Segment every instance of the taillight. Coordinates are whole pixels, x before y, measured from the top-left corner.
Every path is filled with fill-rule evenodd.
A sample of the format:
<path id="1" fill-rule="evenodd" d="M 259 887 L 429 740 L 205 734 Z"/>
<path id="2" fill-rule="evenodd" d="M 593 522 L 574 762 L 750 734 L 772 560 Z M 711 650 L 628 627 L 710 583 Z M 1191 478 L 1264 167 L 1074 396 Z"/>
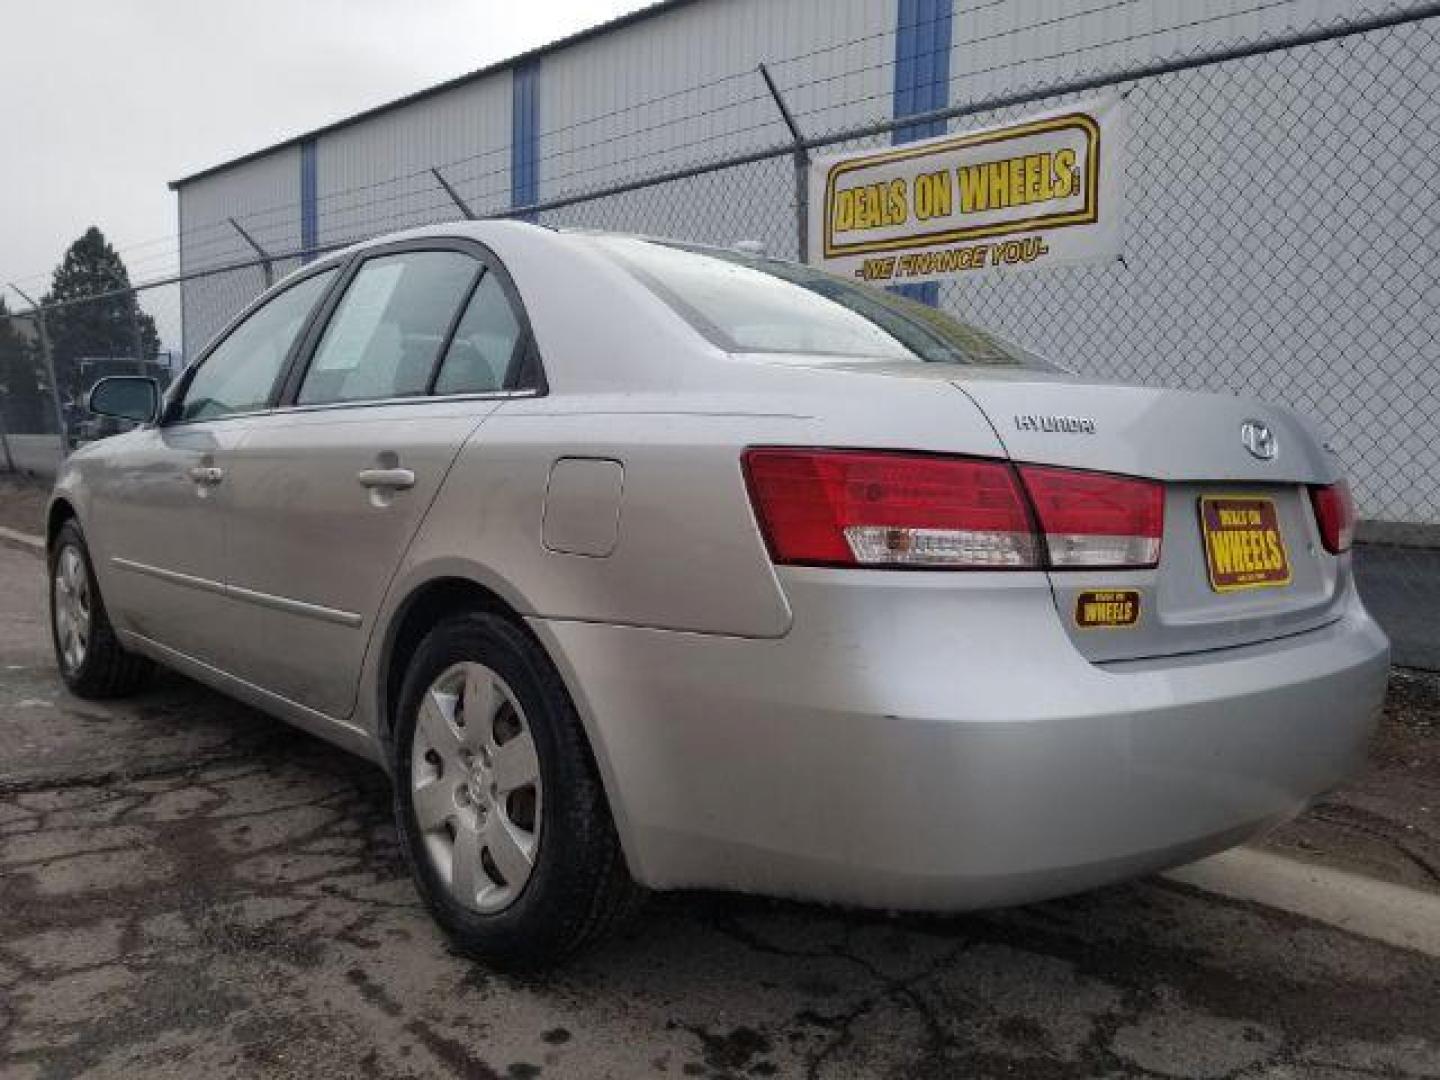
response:
<path id="1" fill-rule="evenodd" d="M 1143 568 L 1158 565 L 1163 529 L 1164 488 L 1158 482 L 1100 473 L 1034 466 L 1016 467 L 1001 461 L 892 452 L 762 448 L 745 451 L 743 462 L 752 501 L 773 559 L 781 564 L 992 569 L 1015 568 Z"/>
<path id="2" fill-rule="evenodd" d="M 1322 543 L 1326 550 L 1333 554 L 1340 554 L 1350 549 L 1353 541 L 1357 516 L 1352 494 L 1347 481 L 1341 480 L 1334 484 L 1322 487 L 1311 487 L 1310 492 Z"/>
<path id="3" fill-rule="evenodd" d="M 1159 565 L 1164 514 L 1164 487 L 1158 482 L 1102 473 L 1024 465 L 1018 467 L 1044 536 L 1049 566 L 1059 569 L 1100 568 L 1144 568 Z"/>
<path id="4" fill-rule="evenodd" d="M 1036 538 L 1016 475 L 1008 464 L 993 461 L 885 452 L 761 448 L 745 451 L 743 462 L 751 498 L 773 559 L 784 564 L 998 569 L 1039 567 Z"/>

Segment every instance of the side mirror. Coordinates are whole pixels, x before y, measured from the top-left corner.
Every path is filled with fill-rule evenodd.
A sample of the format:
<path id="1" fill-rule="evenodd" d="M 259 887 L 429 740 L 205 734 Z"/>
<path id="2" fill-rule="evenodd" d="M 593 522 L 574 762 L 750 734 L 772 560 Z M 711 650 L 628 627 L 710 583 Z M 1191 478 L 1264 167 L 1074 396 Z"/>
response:
<path id="1" fill-rule="evenodd" d="M 155 380 L 147 376 L 107 376 L 98 380 L 90 390 L 87 401 L 87 410 L 98 415 L 112 417 L 133 422 L 148 423 L 155 419 L 159 403 L 159 389 Z"/>

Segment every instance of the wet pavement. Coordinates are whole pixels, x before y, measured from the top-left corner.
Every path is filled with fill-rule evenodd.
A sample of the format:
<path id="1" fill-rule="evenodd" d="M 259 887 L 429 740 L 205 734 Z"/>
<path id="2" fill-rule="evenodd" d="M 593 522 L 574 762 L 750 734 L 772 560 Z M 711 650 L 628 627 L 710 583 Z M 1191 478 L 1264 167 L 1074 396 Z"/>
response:
<path id="1" fill-rule="evenodd" d="M 65 696 L 54 677 L 43 620 L 44 580 L 35 557 L 0 546 L 0 1077 L 7 1077 L 960 1077 L 1440 1077 L 1440 960 L 1256 905 L 1156 879 L 1020 909 L 956 918 L 899 918 L 712 895 L 658 897 L 623 935 L 553 974 L 516 979 L 452 956 L 418 904 L 398 855 L 385 777 L 372 766 L 174 677 L 121 707 L 98 706 Z M 1289 844 L 1319 843 L 1327 826 L 1301 824 Z"/>

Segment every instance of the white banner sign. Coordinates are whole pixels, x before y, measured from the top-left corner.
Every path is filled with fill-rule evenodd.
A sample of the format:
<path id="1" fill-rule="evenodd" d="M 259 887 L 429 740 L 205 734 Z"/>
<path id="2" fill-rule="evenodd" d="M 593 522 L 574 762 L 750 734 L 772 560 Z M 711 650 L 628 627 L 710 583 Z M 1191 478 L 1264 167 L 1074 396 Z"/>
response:
<path id="1" fill-rule="evenodd" d="M 1107 97 L 986 129 L 957 133 L 894 147 L 814 160 L 810 172 L 809 262 L 830 271 L 881 284 L 934 280 L 1002 268 L 1049 266 L 1118 258 L 1121 250 L 1121 181 L 1124 167 L 1125 103 L 1118 97 Z"/>

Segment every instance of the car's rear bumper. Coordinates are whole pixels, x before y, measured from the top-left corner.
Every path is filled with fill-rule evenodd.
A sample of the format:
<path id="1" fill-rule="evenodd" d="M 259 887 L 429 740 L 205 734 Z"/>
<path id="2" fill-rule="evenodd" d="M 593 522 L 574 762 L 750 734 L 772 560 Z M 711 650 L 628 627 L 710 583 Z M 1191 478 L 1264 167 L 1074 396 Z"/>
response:
<path id="1" fill-rule="evenodd" d="M 1295 814 L 1359 767 L 1385 690 L 1387 639 L 1352 596 L 1339 622 L 1269 643 L 1177 658 L 1097 666 L 1082 659 L 1066 637 L 1039 575 L 970 575 L 962 587 L 936 589 L 934 576 L 816 570 L 788 572 L 785 583 L 796 618 L 783 639 L 758 640 L 536 619 L 533 624 L 561 665 L 591 730 L 633 873 L 651 887 L 715 887 L 896 908 L 956 909 L 1010 903 L 1073 891 L 1191 860 L 1239 842 Z"/>

